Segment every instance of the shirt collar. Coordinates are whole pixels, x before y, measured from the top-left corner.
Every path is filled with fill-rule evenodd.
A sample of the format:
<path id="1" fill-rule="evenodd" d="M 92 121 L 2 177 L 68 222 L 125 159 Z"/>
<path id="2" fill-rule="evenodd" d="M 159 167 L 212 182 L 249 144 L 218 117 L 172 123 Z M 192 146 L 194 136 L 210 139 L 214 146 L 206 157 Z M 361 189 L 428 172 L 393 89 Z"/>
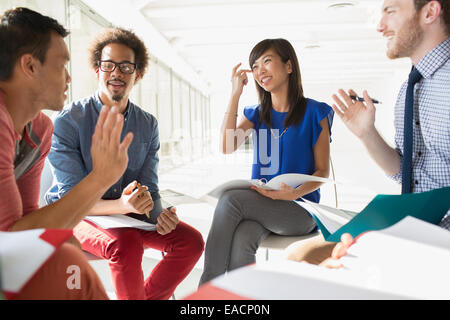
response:
<path id="1" fill-rule="evenodd" d="M 421 74 L 424 78 L 428 78 L 433 75 L 435 71 L 439 69 L 443 64 L 449 60 L 450 56 L 450 38 L 448 38 L 428 53 L 419 61 L 415 67 Z"/>
<path id="2" fill-rule="evenodd" d="M 94 104 L 97 111 L 100 112 L 100 111 L 103 106 L 103 104 L 100 98 L 100 93 L 98 90 L 94 95 Z M 129 116 L 133 111 L 133 107 L 134 107 L 133 103 L 130 102 L 130 100 L 128 100 L 127 105 L 127 107 L 123 115 L 124 115 L 125 118 Z"/>

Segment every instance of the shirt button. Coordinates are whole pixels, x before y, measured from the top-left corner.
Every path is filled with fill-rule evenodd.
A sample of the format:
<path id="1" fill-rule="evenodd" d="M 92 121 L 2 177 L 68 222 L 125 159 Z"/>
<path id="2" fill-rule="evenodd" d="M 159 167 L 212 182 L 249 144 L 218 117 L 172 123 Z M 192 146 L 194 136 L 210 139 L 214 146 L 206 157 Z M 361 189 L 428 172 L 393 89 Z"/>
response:
<path id="1" fill-rule="evenodd" d="M 422 152 L 418 152 L 418 153 L 419 158 L 422 154 Z"/>
<path id="2" fill-rule="evenodd" d="M 117 192 L 117 189 L 113 189 L 114 192 Z"/>
<path id="3" fill-rule="evenodd" d="M 416 121 L 415 124 L 418 125 L 421 123 L 418 121 Z"/>
<path id="4" fill-rule="evenodd" d="M 419 184 L 418 180 L 415 180 L 415 184 L 418 185 Z"/>

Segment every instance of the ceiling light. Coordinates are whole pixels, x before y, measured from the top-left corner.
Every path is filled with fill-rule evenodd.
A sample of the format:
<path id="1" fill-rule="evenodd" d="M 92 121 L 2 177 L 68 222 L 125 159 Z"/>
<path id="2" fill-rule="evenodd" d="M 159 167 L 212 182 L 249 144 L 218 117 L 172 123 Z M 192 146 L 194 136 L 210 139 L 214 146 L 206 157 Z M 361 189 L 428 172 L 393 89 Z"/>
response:
<path id="1" fill-rule="evenodd" d="M 355 3 L 351 2 L 337 2 L 330 4 L 328 7 L 328 9 L 335 10 L 339 10 L 349 8 L 355 6 Z"/>

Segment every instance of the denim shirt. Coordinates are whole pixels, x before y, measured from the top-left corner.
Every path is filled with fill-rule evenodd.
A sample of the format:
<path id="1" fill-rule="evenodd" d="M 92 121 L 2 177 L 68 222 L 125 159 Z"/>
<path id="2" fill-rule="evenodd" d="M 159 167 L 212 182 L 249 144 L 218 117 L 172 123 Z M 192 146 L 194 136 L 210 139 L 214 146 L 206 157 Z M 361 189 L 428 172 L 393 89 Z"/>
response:
<path id="1" fill-rule="evenodd" d="M 53 185 L 46 194 L 46 202 L 51 203 L 61 198 L 92 171 L 91 144 L 99 113 L 103 105 L 98 93 L 82 100 L 74 102 L 62 110 L 54 119 L 54 131 L 51 150 L 48 157 L 54 177 Z M 108 189 L 101 199 L 108 200 L 120 198 L 123 190 L 128 184 L 135 180 L 148 187 L 154 201 L 160 198 L 158 191 L 158 178 L 157 174 L 159 159 L 157 153 L 160 147 L 157 121 L 155 117 L 129 101 L 124 116 L 124 124 L 121 139 L 129 132 L 133 132 L 134 138 L 128 150 L 129 161 L 127 168 L 121 178 Z"/>

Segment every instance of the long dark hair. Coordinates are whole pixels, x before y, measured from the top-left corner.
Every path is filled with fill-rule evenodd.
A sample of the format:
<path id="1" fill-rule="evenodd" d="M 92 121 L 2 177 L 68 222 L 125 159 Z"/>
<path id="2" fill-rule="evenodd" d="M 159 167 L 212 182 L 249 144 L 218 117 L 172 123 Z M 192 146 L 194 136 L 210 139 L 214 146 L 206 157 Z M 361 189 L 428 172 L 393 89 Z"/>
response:
<path id="1" fill-rule="evenodd" d="M 280 57 L 283 63 L 291 62 L 292 68 L 292 72 L 289 76 L 288 96 L 289 110 L 284 122 L 285 128 L 301 123 L 306 109 L 306 99 L 304 96 L 299 65 L 295 50 L 287 40 L 279 38 L 280 39 L 266 39 L 258 43 L 252 50 L 249 57 L 249 63 L 250 67 L 261 57 L 263 53 L 272 48 Z M 261 107 L 260 121 L 265 123 L 271 128 L 271 116 L 272 104 L 271 93 L 264 90 L 255 80 L 257 90 Z"/>

